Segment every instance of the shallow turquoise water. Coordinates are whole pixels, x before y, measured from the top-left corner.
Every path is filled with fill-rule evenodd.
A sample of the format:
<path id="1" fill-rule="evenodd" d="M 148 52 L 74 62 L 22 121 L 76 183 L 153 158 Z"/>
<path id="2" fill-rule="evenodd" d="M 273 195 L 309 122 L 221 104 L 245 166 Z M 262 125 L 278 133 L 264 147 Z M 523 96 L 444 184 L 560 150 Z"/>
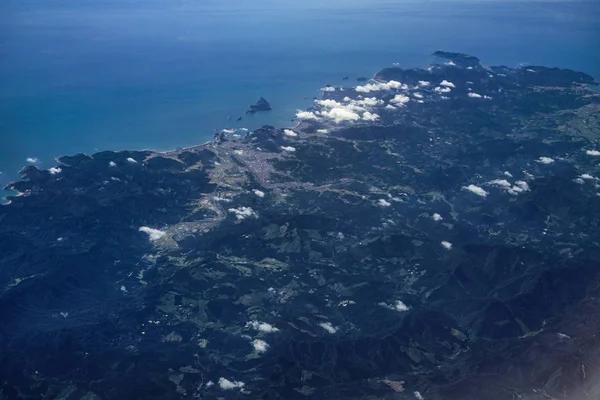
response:
<path id="1" fill-rule="evenodd" d="M 68 153 L 127 148 L 166 149 L 196 144 L 210 139 L 216 129 L 234 126 L 227 118 L 241 116 L 249 103 L 264 95 L 274 106 L 273 112 L 245 118 L 236 126 L 253 128 L 265 123 L 287 125 L 296 108 L 307 107 L 322 85 L 340 83 L 343 76 L 369 76 L 381 68 L 396 62 L 408 67 L 424 65 L 430 61 L 429 53 L 439 49 L 466 52 L 479 56 L 486 65 L 530 63 L 574 68 L 600 77 L 600 2 L 590 1 L 428 1 L 346 0 L 318 1 L 232 0 L 227 2 L 210 0 L 196 1 L 21 1 L 9 0 L 0 4 L 0 88 L 0 185 L 14 179 L 28 156 L 38 158 L 40 167 L 48 168 L 54 164 L 53 157 Z"/>

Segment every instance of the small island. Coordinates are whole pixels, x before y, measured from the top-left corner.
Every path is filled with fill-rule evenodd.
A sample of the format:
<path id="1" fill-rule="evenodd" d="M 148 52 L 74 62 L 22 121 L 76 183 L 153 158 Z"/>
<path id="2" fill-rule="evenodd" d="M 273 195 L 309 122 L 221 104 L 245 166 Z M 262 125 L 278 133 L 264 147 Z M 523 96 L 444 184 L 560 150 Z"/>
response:
<path id="1" fill-rule="evenodd" d="M 255 104 L 249 105 L 249 109 L 245 112 L 248 114 L 253 114 L 259 111 L 268 111 L 272 110 L 272 106 L 271 105 L 267 100 L 262 97 L 260 97 L 260 98 Z"/>

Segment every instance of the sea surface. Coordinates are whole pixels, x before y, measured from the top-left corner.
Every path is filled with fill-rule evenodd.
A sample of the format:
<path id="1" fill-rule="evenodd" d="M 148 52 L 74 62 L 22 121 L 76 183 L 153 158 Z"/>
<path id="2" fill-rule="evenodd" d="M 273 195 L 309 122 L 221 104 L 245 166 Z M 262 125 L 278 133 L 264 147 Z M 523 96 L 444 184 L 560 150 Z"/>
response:
<path id="1" fill-rule="evenodd" d="M 353 85 L 357 76 L 372 76 L 378 69 L 397 63 L 405 67 L 426 66 L 431 60 L 430 54 L 437 49 L 469 53 L 480 57 L 483 63 L 514 66 L 525 63 L 573 68 L 600 77 L 600 1 L 384 0 L 141 0 L 2 0 L 0 6 L 0 186 L 16 179 L 27 158 L 36 158 L 41 169 L 55 165 L 54 157 L 65 154 L 113 149 L 170 149 L 197 144 L 211 139 L 216 129 L 235 127 L 255 128 L 265 123 L 287 126 L 297 109 L 307 107 L 325 84 L 341 84 L 345 75 Z M 273 112 L 244 117 L 246 107 L 263 95 L 274 106 Z M 227 119 L 244 116 L 238 124 Z"/>

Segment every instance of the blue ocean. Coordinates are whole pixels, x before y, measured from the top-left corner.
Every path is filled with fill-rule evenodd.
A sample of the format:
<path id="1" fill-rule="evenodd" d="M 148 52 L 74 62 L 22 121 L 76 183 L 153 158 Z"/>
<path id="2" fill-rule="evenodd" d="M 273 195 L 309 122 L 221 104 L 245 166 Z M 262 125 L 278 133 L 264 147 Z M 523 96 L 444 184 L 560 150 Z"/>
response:
<path id="1" fill-rule="evenodd" d="M 600 27 L 596 20 L 600 12 L 600 1 L 360 0 L 256 0 L 252 2 L 237 0 L 123 0 L 6 0 L 0 6 L 0 185 L 15 179 L 29 157 L 43 169 L 55 165 L 54 157 L 77 152 L 89 153 L 106 149 L 169 149 L 197 144 L 209 140 L 216 130 L 231 127 L 255 128 L 263 124 L 289 125 L 296 109 L 307 107 L 325 84 L 340 84 L 346 75 L 350 84 L 359 76 L 372 76 L 378 69 L 397 63 L 405 67 L 426 66 L 437 49 L 475 54 L 486 64 L 539 64 L 572 68 L 600 77 Z M 248 117 L 243 112 L 261 96 L 271 101 L 273 111 Z"/>

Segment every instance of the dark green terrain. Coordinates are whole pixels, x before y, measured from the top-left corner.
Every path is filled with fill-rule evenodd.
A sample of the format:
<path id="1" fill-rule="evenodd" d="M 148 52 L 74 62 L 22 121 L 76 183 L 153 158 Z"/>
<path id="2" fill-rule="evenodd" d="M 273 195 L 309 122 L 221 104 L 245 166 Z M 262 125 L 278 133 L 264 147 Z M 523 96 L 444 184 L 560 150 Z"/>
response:
<path id="1" fill-rule="evenodd" d="M 564 399 L 600 399 L 600 318 L 600 95 L 587 89 L 598 82 L 582 72 L 536 66 L 518 68 L 482 66 L 476 57 L 437 51 L 438 63 L 427 69 L 385 68 L 364 86 L 326 90 L 311 110 L 298 114 L 298 125 L 287 130 L 266 126 L 253 132 L 220 132 L 211 143 L 174 152 L 125 151 L 63 157 L 55 170 L 24 169 L 8 205 L 0 206 L 0 399 L 120 400 L 143 399 L 415 399 L 437 400 Z"/>

